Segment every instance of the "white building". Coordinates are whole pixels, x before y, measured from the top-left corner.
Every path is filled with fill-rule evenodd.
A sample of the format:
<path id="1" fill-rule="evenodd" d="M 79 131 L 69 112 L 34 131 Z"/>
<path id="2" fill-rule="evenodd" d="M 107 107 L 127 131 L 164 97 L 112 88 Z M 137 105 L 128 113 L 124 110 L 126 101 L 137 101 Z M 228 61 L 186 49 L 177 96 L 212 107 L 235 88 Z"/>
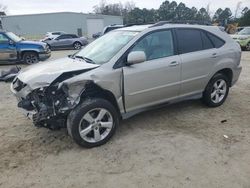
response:
<path id="1" fill-rule="evenodd" d="M 123 18 L 119 16 L 114 16 L 94 14 L 89 14 L 69 12 L 61 12 L 57 13 L 34 14 L 26 15 L 19 15 L 3 16 L 1 17 L 2 27 L 4 30 L 11 31 L 19 35 L 26 36 L 41 36 L 50 31 L 64 31 L 71 34 L 77 34 L 80 36 L 86 36 L 91 37 L 93 33 L 101 32 L 105 26 L 116 24 L 123 24 Z"/>

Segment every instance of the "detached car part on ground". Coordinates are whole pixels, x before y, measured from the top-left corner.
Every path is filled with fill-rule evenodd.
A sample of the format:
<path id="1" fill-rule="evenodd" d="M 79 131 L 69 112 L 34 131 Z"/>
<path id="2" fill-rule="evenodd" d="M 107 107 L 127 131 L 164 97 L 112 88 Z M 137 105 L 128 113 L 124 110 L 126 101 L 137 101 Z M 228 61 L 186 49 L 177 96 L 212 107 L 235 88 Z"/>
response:
<path id="1" fill-rule="evenodd" d="M 13 80 L 21 69 L 21 67 L 16 66 L 14 67 L 9 68 L 11 69 L 4 70 L 0 70 L 0 81 L 10 82 L 13 81 Z"/>
<path id="2" fill-rule="evenodd" d="M 50 49 L 73 49 L 79 50 L 84 46 L 88 44 L 88 42 L 87 38 L 83 37 L 78 37 L 77 35 L 73 34 L 63 34 L 59 36 L 52 39 L 48 39 L 43 42 L 45 42 L 49 45 Z"/>
<path id="3" fill-rule="evenodd" d="M 113 31 L 96 40 L 77 53 L 69 57 L 50 62 L 34 65 L 22 70 L 12 83 L 11 89 L 18 99 L 18 106 L 24 110 L 26 115 L 32 119 L 35 125 L 55 129 L 63 127 L 67 127 L 69 133 L 77 144 L 86 147 L 94 147 L 106 143 L 113 135 L 120 120 L 128 118 L 138 113 L 160 105 L 167 104 L 189 99 L 202 99 L 207 106 L 214 107 L 222 105 L 226 99 L 230 88 L 238 80 L 241 70 L 240 62 L 241 56 L 241 50 L 239 45 L 225 33 L 220 31 L 218 27 L 206 26 L 178 25 L 160 23 L 155 25 L 134 26 Z"/>
<path id="4" fill-rule="evenodd" d="M 239 43 L 242 49 L 245 50 L 250 51 L 250 27 L 246 27 L 243 29 L 238 33 L 234 35 L 231 35 L 231 36 L 235 41 Z"/>
<path id="5" fill-rule="evenodd" d="M 25 41 L 11 32 L 8 32 L 0 31 L 0 63 L 16 63 L 23 62 L 27 64 L 33 64 L 47 59 L 51 56 L 51 52 L 48 45 L 45 43 L 41 42 L 29 41 Z"/>

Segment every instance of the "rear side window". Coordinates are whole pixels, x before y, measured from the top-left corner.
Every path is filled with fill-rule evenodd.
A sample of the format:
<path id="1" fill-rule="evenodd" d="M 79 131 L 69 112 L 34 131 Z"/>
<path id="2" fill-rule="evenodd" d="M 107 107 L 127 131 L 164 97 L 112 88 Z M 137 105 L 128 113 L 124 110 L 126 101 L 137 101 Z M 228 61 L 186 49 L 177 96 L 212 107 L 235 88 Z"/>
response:
<path id="1" fill-rule="evenodd" d="M 61 39 L 59 40 L 64 39 L 69 39 L 73 37 L 70 35 L 61 35 L 56 39 Z"/>
<path id="2" fill-rule="evenodd" d="M 200 31 L 199 30 L 191 29 L 178 29 L 176 30 L 177 34 L 177 38 L 179 51 L 181 54 L 193 52 L 203 50 L 203 44 Z"/>
<path id="3" fill-rule="evenodd" d="M 78 38 L 78 36 L 74 35 L 70 35 L 72 39 L 73 38 Z"/>
<path id="4" fill-rule="evenodd" d="M 201 30 L 201 35 L 203 44 L 203 48 L 204 50 L 209 49 L 215 48 L 214 47 L 214 46 L 211 40 L 208 38 L 207 33 L 206 33 L 202 31 Z"/>
<path id="5" fill-rule="evenodd" d="M 215 47 L 215 48 L 219 48 L 223 46 L 225 43 L 223 40 L 216 36 L 210 33 L 207 33 L 208 36 L 213 43 Z"/>

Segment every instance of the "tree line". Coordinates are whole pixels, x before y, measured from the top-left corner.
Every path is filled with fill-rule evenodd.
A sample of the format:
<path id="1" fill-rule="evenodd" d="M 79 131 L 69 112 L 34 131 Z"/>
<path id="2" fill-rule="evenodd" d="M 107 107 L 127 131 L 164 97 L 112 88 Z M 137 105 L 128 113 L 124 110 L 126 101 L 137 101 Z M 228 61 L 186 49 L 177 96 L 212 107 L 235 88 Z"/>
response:
<path id="1" fill-rule="evenodd" d="M 99 5 L 94 6 L 94 13 L 99 14 L 123 16 L 124 24 L 133 24 L 154 23 L 160 21 L 167 20 L 176 21 L 183 20 L 181 21 L 190 20 L 215 23 L 223 26 L 228 24 L 237 22 L 242 26 L 246 25 L 250 25 L 250 11 L 246 6 L 242 11 L 239 18 L 237 18 L 237 12 L 234 17 L 230 8 L 221 9 L 221 8 L 217 9 L 214 15 L 210 15 L 209 5 L 205 8 L 198 9 L 195 7 L 187 7 L 184 3 L 180 2 L 179 4 L 175 1 L 169 1 L 167 0 L 162 3 L 158 9 L 147 9 L 145 8 L 141 9 L 135 6 L 135 2 L 127 2 L 123 4 L 121 3 L 115 3 L 107 4 L 105 0 L 101 0 Z M 240 10 L 238 6 L 236 11 Z"/>

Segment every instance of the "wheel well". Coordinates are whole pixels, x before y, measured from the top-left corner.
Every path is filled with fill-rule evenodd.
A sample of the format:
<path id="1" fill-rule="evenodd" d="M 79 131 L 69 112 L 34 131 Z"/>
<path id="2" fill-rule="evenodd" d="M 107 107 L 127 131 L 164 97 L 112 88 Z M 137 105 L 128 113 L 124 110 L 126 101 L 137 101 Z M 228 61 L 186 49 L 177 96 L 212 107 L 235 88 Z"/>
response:
<path id="1" fill-rule="evenodd" d="M 76 41 L 72 44 L 74 44 L 78 43 L 82 45 L 82 43 L 78 41 Z"/>
<path id="2" fill-rule="evenodd" d="M 102 98 L 108 101 L 115 107 L 119 114 L 121 116 L 119 107 L 117 103 L 116 99 L 112 92 L 103 89 L 97 85 L 91 82 L 92 83 L 87 84 L 86 87 L 85 91 L 82 93 L 81 98 L 81 99 L 97 97 L 95 98 Z"/>
<path id="3" fill-rule="evenodd" d="M 38 52 L 30 50 L 26 51 L 22 51 L 21 54 L 21 59 L 23 59 L 24 54 L 27 53 L 35 53 L 38 57 Z"/>
<path id="4" fill-rule="evenodd" d="M 229 86 L 231 86 L 232 82 L 233 74 L 232 70 L 230 68 L 227 68 L 223 69 L 217 72 L 218 73 L 224 74 L 224 75 L 228 77 L 230 84 Z"/>

